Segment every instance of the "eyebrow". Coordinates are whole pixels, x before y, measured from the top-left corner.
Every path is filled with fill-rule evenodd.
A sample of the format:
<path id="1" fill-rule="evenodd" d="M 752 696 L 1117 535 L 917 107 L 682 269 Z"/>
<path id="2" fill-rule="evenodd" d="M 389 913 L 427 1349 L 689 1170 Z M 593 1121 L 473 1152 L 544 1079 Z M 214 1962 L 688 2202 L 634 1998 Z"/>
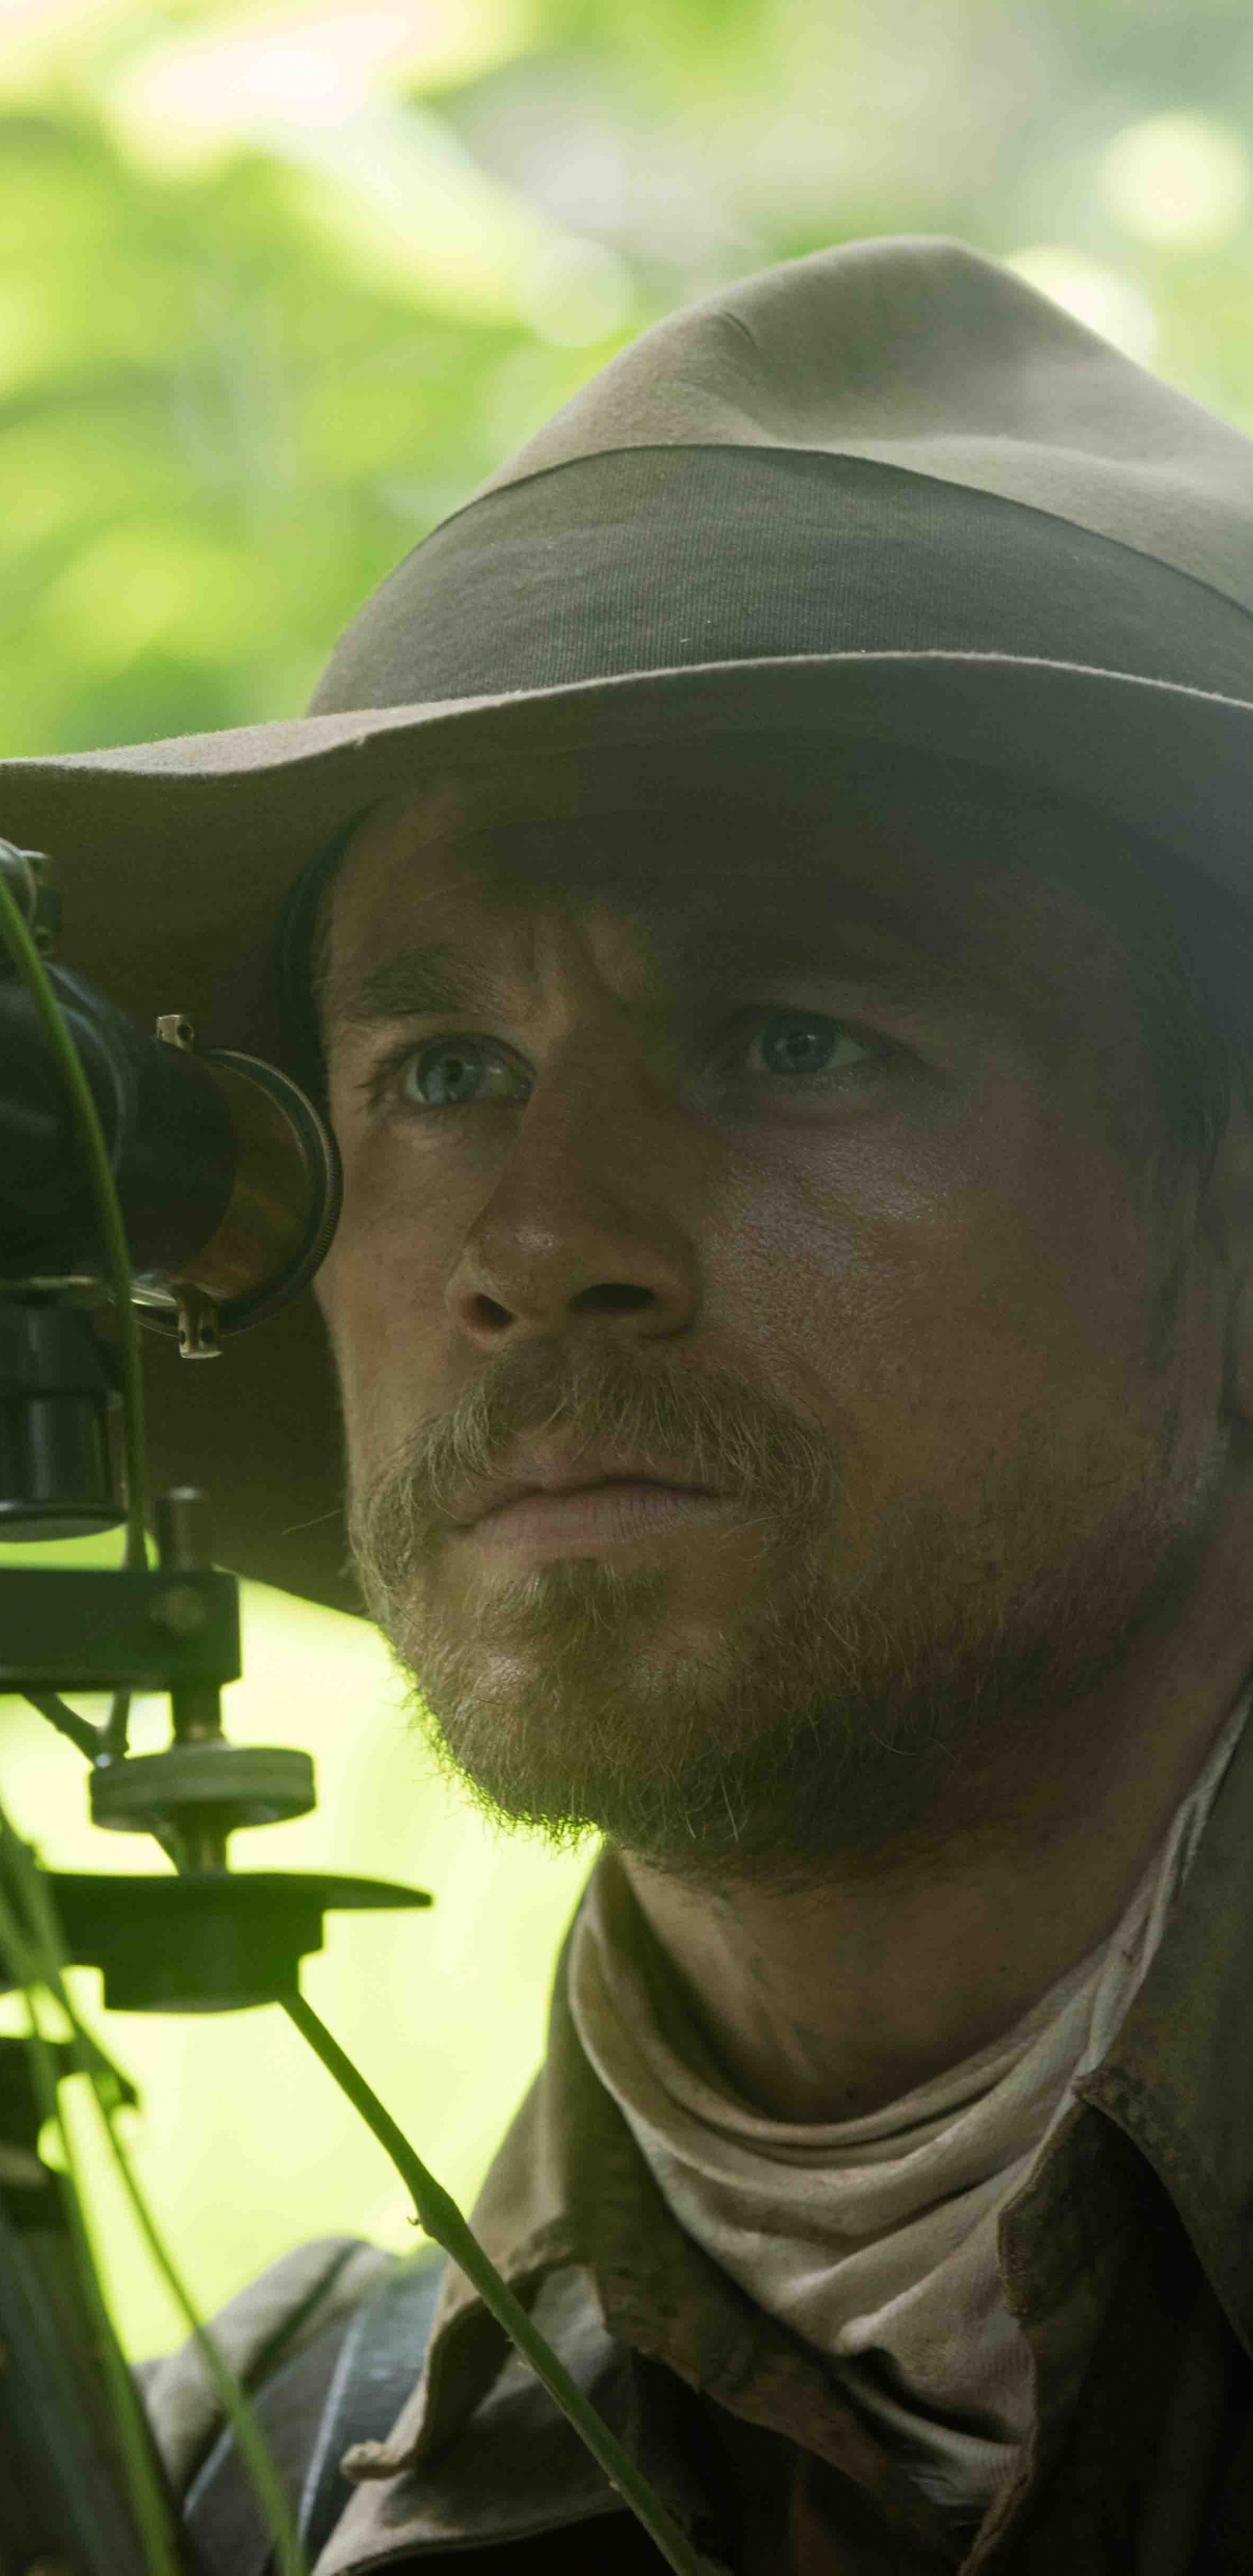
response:
<path id="1" fill-rule="evenodd" d="M 318 998 L 327 1028 L 365 1029 L 395 1020 L 444 1012 L 488 1010 L 501 1006 L 506 992 L 506 980 L 445 944 L 403 951 L 382 961 L 363 975 L 326 976 Z"/>
<path id="2" fill-rule="evenodd" d="M 762 922 L 734 931 L 708 924 L 665 942 L 667 977 L 676 984 L 709 984 L 741 975 L 748 964 L 764 973 L 788 973 L 803 964 L 823 976 L 873 990 L 909 1005 L 934 995 L 936 981 L 951 982 L 953 973 L 902 933 L 898 925 L 853 918 L 831 939 L 779 936 Z M 440 1015 L 506 1015 L 517 1000 L 517 975 L 494 972 L 488 964 L 445 942 L 400 951 L 359 974 L 351 968 L 323 976 L 317 997 L 325 1031 L 361 1031 L 410 1018 Z"/>

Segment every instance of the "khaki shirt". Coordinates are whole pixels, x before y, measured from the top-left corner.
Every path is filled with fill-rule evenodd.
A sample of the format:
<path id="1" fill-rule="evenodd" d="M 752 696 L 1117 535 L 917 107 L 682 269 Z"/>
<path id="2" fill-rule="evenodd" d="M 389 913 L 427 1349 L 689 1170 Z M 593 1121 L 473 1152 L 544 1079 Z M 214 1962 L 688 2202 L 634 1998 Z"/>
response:
<path id="1" fill-rule="evenodd" d="M 482 2241 L 713 2564 L 757 2576 L 929 2576 L 942 2569 L 1014 2576 L 1250 2576 L 1253 2549 L 1253 1728 L 1240 1741 L 1158 1955 L 1106 2061 L 1089 2079 L 1000 2223 L 1000 2261 L 1006 2296 L 1034 2352 L 1037 2419 L 1014 2482 L 979 2526 L 962 2528 L 918 2491 L 841 2394 L 837 2368 L 762 2311 L 691 2241 L 668 2211 L 619 2112 L 582 2056 L 558 1973 L 547 2061 L 494 2163 L 474 2218 Z M 362 2445 L 344 2463 L 357 2488 L 317 2565 L 317 2576 L 357 2576 L 481 2548 L 486 2568 L 656 2569 L 659 2561 L 460 2273 L 448 2272 L 424 2371 L 385 2443 Z M 519 2546 L 539 2533 L 554 2536 L 534 2563 Z"/>

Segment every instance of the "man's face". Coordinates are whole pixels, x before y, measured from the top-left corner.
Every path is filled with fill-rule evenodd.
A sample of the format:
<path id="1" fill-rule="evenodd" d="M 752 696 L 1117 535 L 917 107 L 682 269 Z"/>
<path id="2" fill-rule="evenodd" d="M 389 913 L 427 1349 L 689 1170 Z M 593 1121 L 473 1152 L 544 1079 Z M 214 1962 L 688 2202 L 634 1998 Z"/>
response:
<path id="1" fill-rule="evenodd" d="M 939 865 L 926 826 L 882 835 L 856 812 L 737 801 L 601 813 L 554 823 L 470 831 L 430 799 L 381 811 L 356 834 L 332 894 L 325 997 L 333 1117 L 345 1160 L 344 1218 L 320 1284 L 342 1381 L 359 1560 L 371 1608 L 419 1685 L 453 1758 L 494 1806 L 560 1834 L 590 1823 L 666 1867 L 787 1882 L 926 1823 L 958 1775 L 973 1799 L 1044 1759 L 1054 1716 L 1109 1670 L 1201 1544 L 1222 1449 L 1220 1295 L 1187 1192 L 1155 1151 L 1158 1118 L 1132 983 L 1110 936 L 1080 900 L 1040 876 L 1048 826 L 1024 820 L 1018 847 L 946 823 Z"/>

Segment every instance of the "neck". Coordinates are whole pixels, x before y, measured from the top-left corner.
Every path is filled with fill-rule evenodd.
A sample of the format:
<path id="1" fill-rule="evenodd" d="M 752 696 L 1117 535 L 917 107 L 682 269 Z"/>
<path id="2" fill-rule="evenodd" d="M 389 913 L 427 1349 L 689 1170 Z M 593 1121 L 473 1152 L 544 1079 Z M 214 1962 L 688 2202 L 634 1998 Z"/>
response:
<path id="1" fill-rule="evenodd" d="M 1253 1603 L 1247 1546 L 1196 1606 L 1202 1615 L 1168 1640 L 1146 1634 L 1124 1671 L 1069 1707 L 1004 1734 L 1019 1756 L 989 1799 L 983 1786 L 978 1823 L 962 1820 L 960 1793 L 907 1846 L 842 1856 L 822 1885 L 795 1892 L 688 1884 L 629 1854 L 622 1862 L 681 2005 L 734 2089 L 762 2112 L 793 2122 L 831 2122 L 871 2113 L 991 2043 L 1112 1931 L 1248 1681 Z"/>

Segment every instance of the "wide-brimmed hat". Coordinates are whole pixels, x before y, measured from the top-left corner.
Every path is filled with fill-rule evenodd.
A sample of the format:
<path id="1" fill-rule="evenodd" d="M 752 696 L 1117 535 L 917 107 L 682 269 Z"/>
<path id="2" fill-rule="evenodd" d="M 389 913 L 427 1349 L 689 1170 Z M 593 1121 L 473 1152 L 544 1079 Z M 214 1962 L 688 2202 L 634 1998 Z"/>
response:
<path id="1" fill-rule="evenodd" d="M 954 755 L 1080 798 L 1253 900 L 1253 442 L 1125 357 L 997 263 L 942 238 L 858 242 L 778 267 L 680 312 L 627 349 L 400 565 L 341 639 L 307 717 L 85 755 L 0 762 L 0 835 L 55 856 L 67 919 L 62 954 L 139 1017 L 185 1011 L 204 1039 L 282 1058 L 270 956 L 291 884 L 322 848 L 376 800 L 445 773 L 504 777 L 546 755 L 645 747 L 785 729 Z M 208 1363 L 187 1365 L 153 1339 L 149 1392 L 155 1473 L 211 1487 L 224 1561 L 313 1598 L 352 1605 L 340 1504 L 339 1438 L 330 1360 L 309 1292 Z"/>

